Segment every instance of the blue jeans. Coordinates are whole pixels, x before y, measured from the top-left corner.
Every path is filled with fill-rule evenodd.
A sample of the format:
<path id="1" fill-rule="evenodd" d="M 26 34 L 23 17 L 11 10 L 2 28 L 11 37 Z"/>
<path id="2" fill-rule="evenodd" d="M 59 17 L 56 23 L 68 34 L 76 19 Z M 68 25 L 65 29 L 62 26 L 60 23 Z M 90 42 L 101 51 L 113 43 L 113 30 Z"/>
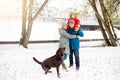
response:
<path id="1" fill-rule="evenodd" d="M 67 58 L 67 55 L 69 54 L 63 53 L 62 62 L 62 66 L 65 66 L 64 60 L 68 59 Z"/>
<path id="2" fill-rule="evenodd" d="M 73 66 L 73 53 L 75 57 L 75 59 L 76 68 L 77 68 L 81 67 L 80 66 L 79 54 L 79 50 L 70 50 L 69 60 L 70 62 L 70 66 Z"/>

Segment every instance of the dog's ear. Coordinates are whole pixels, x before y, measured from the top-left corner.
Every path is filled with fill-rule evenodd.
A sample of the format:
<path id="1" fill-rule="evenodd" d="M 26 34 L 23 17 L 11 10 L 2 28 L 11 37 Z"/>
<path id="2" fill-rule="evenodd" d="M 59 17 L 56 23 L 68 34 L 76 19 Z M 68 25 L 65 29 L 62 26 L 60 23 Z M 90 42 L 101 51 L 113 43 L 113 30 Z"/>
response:
<path id="1" fill-rule="evenodd" d="M 65 50 L 65 47 L 61 48 L 59 48 L 56 52 L 56 54 L 61 53 L 62 51 L 62 54 Z"/>
<path id="2" fill-rule="evenodd" d="M 64 52 L 65 51 L 65 47 L 57 49 L 61 51 L 59 52 Z"/>

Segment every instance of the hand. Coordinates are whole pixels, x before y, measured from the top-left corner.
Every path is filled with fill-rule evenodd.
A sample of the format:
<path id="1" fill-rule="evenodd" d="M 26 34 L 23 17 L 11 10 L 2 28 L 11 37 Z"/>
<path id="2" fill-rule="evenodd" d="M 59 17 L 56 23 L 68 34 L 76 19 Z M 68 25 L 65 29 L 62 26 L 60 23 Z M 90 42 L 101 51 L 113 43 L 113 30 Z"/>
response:
<path id="1" fill-rule="evenodd" d="M 76 38 L 79 38 L 79 35 L 76 35 Z"/>
<path id="2" fill-rule="evenodd" d="M 79 29 L 80 28 L 75 28 L 76 33 Z"/>

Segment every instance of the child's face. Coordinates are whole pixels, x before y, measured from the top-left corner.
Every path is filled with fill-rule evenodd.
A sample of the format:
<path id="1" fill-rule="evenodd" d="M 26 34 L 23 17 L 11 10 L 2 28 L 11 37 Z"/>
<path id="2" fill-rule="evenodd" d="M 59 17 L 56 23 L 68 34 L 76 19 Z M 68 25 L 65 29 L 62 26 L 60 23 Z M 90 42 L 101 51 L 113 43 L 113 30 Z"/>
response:
<path id="1" fill-rule="evenodd" d="M 75 18 L 75 13 L 71 13 L 70 16 L 70 18 Z"/>
<path id="2" fill-rule="evenodd" d="M 70 27 L 70 28 L 74 28 L 74 24 L 69 23 Z"/>
<path id="3" fill-rule="evenodd" d="M 75 18 L 75 15 L 73 14 L 72 13 L 71 18 Z"/>

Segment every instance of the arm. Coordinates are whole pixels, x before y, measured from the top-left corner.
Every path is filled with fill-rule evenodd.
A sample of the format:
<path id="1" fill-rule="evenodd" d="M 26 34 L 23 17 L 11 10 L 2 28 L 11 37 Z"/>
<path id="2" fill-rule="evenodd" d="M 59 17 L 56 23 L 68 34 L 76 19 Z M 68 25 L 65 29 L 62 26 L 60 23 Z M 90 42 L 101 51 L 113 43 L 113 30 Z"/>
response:
<path id="1" fill-rule="evenodd" d="M 83 31 L 80 27 L 78 31 L 77 30 L 77 35 L 79 35 L 81 37 L 85 36 L 84 35 Z"/>
<path id="2" fill-rule="evenodd" d="M 60 34 L 66 37 L 71 39 L 75 38 L 79 38 L 78 37 L 77 35 L 71 35 L 64 30 L 62 28 Z"/>

